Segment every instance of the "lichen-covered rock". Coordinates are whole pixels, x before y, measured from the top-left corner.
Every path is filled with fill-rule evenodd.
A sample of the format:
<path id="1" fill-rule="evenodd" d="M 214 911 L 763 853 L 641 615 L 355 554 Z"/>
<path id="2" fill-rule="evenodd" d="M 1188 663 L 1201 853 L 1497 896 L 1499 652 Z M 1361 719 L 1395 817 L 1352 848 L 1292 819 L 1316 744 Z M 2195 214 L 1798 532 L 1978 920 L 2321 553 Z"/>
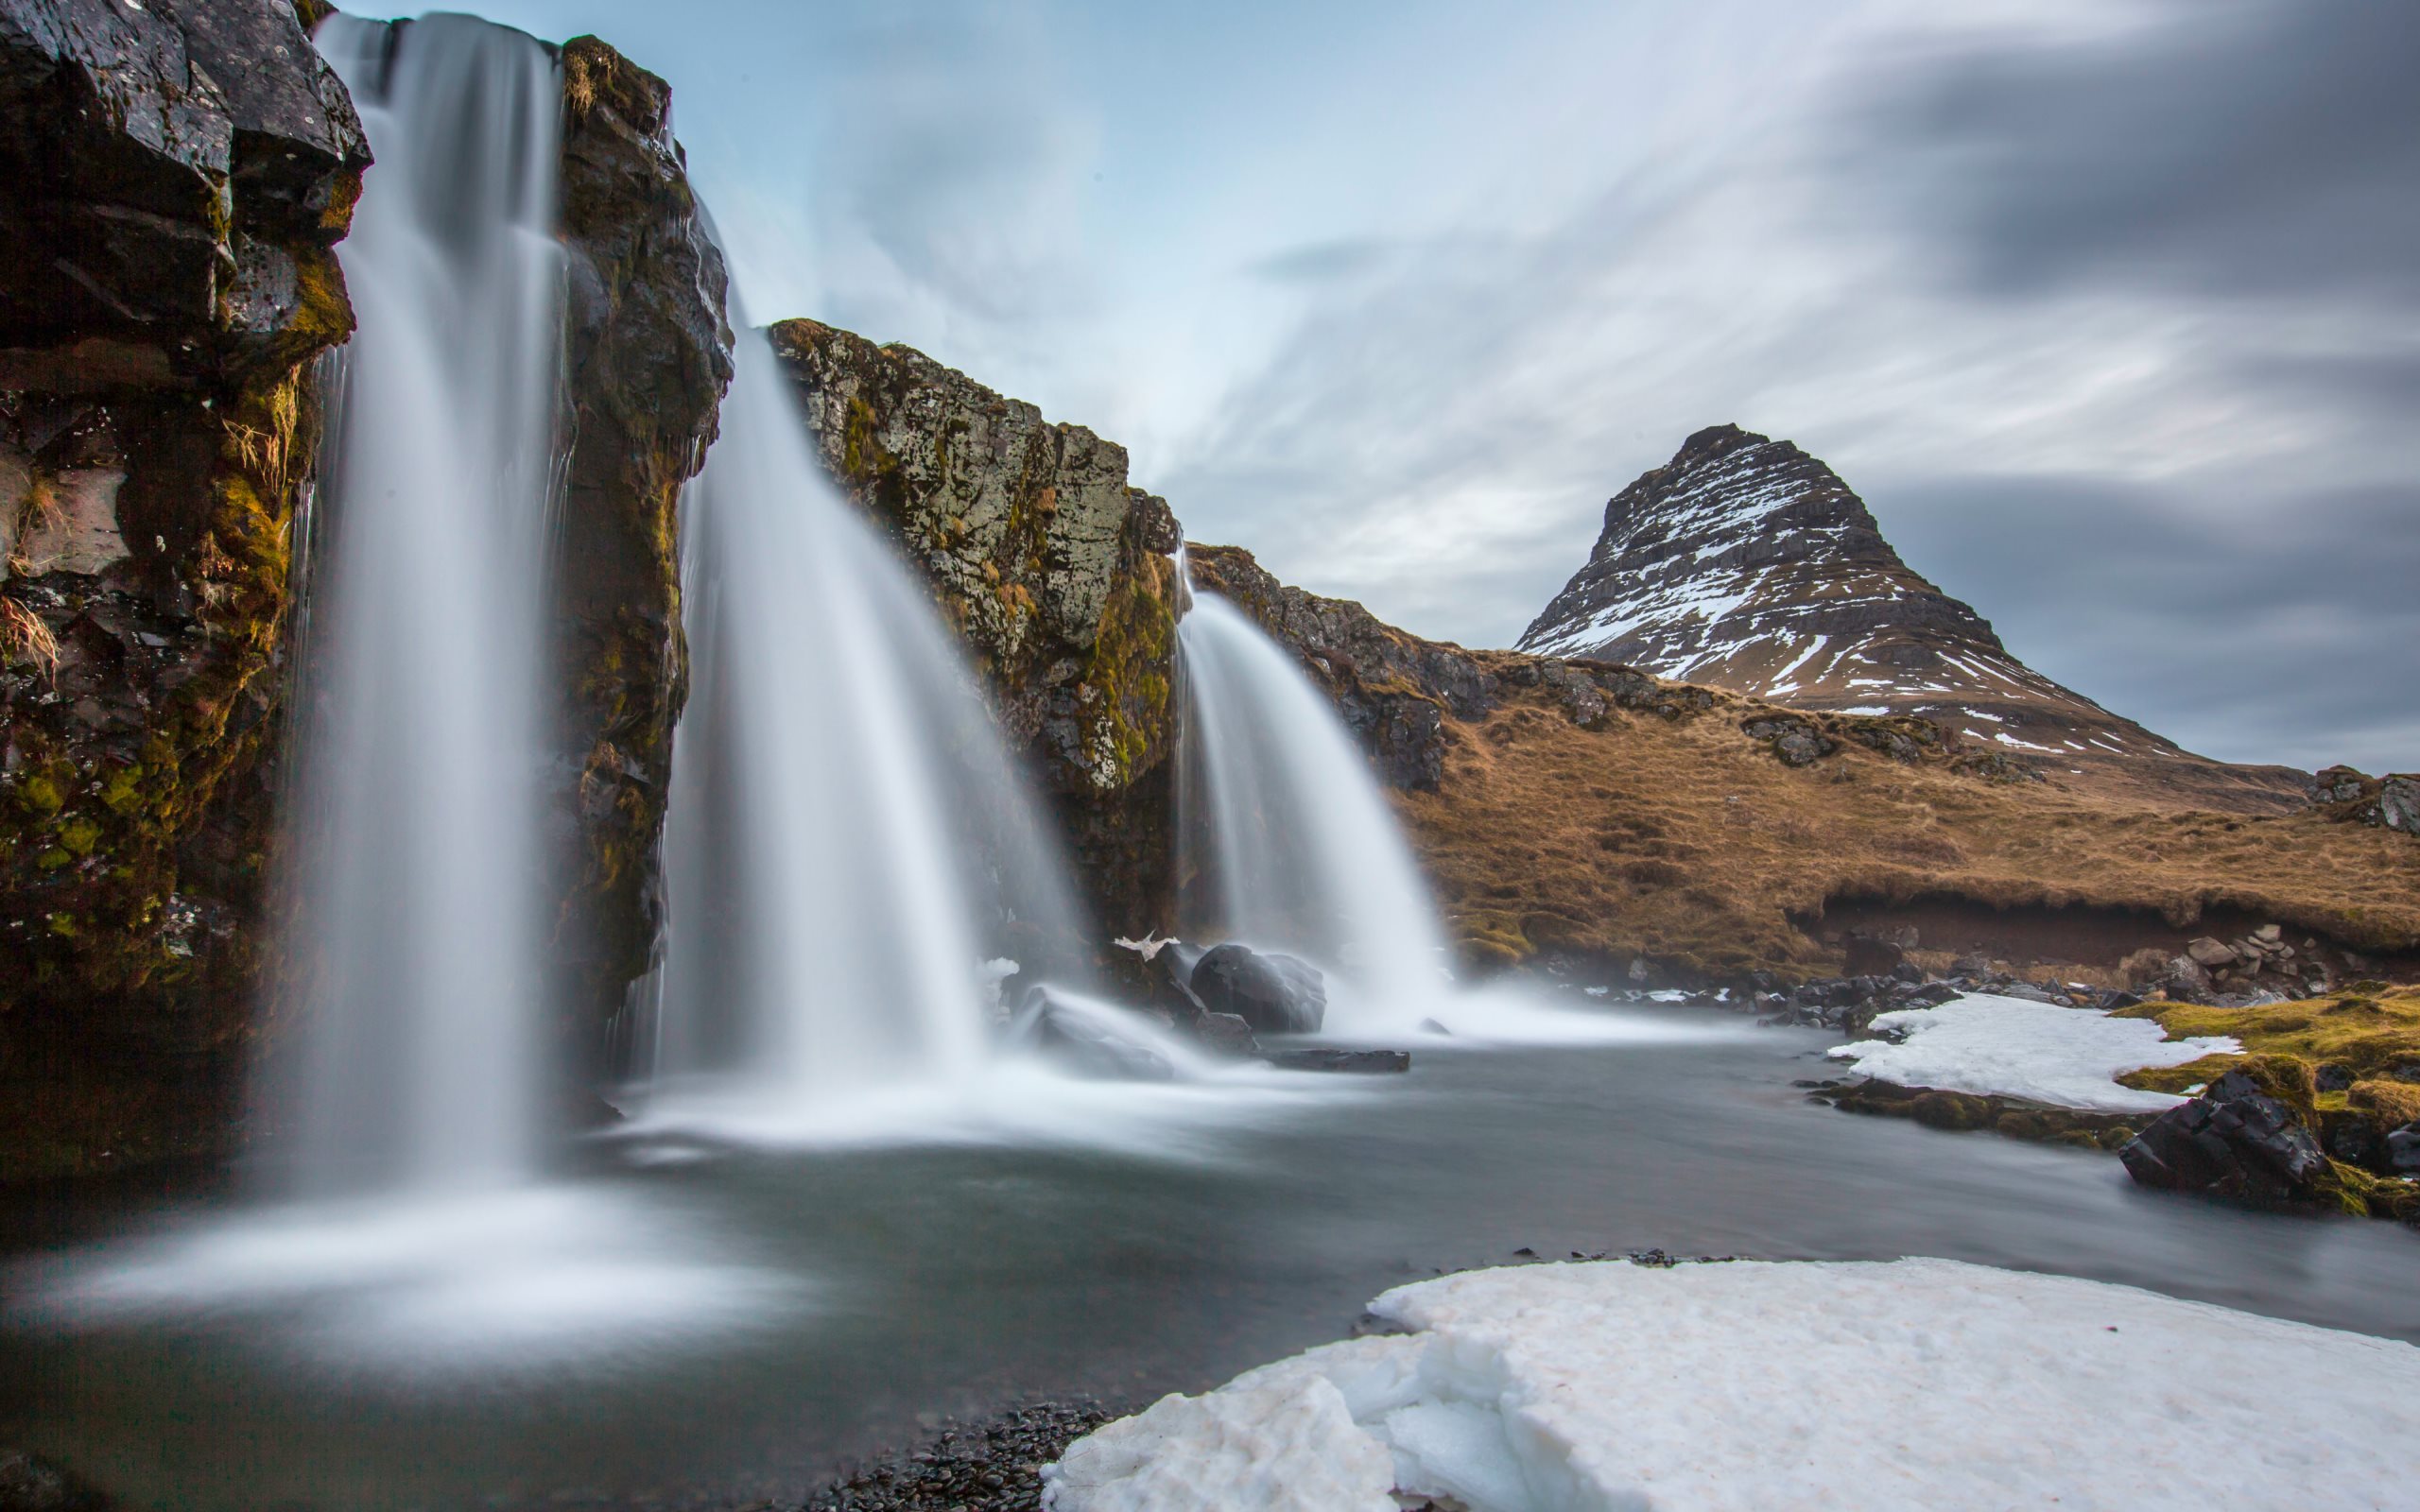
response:
<path id="1" fill-rule="evenodd" d="M 247 1028 L 273 810 L 267 773 L 278 744 L 292 528 L 311 473 L 320 419 L 310 360 L 350 334 L 353 317 L 331 248 L 347 227 L 369 156 L 357 118 L 285 0 L 0 0 L 0 1179 L 156 1154 L 174 1120 L 161 1106 Z"/>
<path id="2" fill-rule="evenodd" d="M 686 690 L 686 653 L 681 627 L 677 551 L 680 488 L 701 466 L 733 370 L 723 261 L 707 233 L 670 129 L 669 86 L 591 36 L 563 45 L 562 212 L 567 265 L 564 399 L 568 450 L 558 587 L 565 662 L 561 803 L 576 839 L 556 936 L 570 978 L 572 1042 L 611 1050 L 596 1029 L 621 1007 L 628 985 L 648 971 L 662 921 L 654 862 L 668 788 L 672 733 Z"/>
<path id="3" fill-rule="evenodd" d="M 772 327 L 773 347 L 792 376 L 822 462 L 846 492 L 893 537 L 970 648 L 1006 731 L 1028 751 L 1056 809 L 1099 924 L 1109 933 L 1137 935 L 1167 926 L 1171 912 L 1167 811 L 1175 721 L 1172 705 L 1179 532 L 1167 503 L 1128 483 L 1126 452 L 1080 426 L 1046 423 L 1033 405 L 1006 398 L 904 346 L 886 346 L 803 318 Z"/>
<path id="4" fill-rule="evenodd" d="M 1495 705 L 1496 678 L 1458 646 L 1422 640 L 1386 625 L 1356 602 L 1317 596 L 1280 582 L 1242 548 L 1192 545 L 1187 553 L 1197 584 L 1234 602 L 1302 660 L 1305 667 L 1333 698 L 1349 728 L 1373 759 L 1383 781 L 1396 787 L 1434 792 L 1443 777 L 1446 714 L 1466 720 L 1480 718 Z M 1581 700 L 1571 711 L 1576 723 L 1602 717 L 1602 698 Z"/>

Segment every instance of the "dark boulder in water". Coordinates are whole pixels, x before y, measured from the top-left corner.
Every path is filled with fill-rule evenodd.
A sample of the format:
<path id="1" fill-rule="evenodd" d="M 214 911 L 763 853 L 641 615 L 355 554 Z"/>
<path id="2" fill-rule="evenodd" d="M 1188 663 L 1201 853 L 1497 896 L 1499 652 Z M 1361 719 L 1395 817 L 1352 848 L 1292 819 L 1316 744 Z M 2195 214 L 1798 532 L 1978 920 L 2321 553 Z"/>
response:
<path id="1" fill-rule="evenodd" d="M 2168 1110 L 2120 1150 L 2121 1159 L 2135 1182 L 2155 1188 L 2267 1203 L 2308 1199 L 2328 1165 L 2317 1141 L 2287 1104 L 2261 1091 L 2256 1080 L 2239 1073 L 2230 1073 L 2190 1102 Z"/>
<path id="2" fill-rule="evenodd" d="M 1317 970 L 1290 955 L 1257 953 L 1240 944 L 1227 943 L 1205 952 L 1194 967 L 1189 983 L 1192 993 L 1211 1013 L 1230 1013 L 1239 1018 L 1257 1034 L 1305 1034 L 1317 1032 L 1323 1022 L 1326 999 L 1322 979 Z"/>

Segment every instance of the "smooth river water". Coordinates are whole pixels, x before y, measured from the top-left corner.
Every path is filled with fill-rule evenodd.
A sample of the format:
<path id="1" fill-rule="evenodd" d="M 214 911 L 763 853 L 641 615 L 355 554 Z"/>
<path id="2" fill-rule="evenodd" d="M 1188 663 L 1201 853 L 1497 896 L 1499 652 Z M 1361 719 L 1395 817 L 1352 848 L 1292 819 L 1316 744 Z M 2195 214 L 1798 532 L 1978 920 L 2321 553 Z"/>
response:
<path id="1" fill-rule="evenodd" d="M 2251 1215 L 2135 1191 L 2111 1157 L 1846 1115 L 1807 1102 L 1792 1079 L 1824 1075 L 1821 1037 L 1682 1008 L 1598 1012 L 1599 1043 L 1423 1050 L 1408 1078 L 1276 1077 L 1221 1093 L 1006 1079 L 955 1121 L 950 1143 L 765 1148 L 674 1130 L 631 1134 L 600 1148 L 590 1171 L 539 1191 L 337 1223 L 317 1216 L 230 1224 L 223 1211 L 103 1216 L 88 1201 L 9 1211 L 0 1442 L 54 1456 L 138 1503 L 172 1507 L 733 1506 L 802 1497 L 851 1457 L 921 1439 L 939 1416 L 977 1414 L 1023 1397 L 1092 1393 L 1119 1405 L 1213 1384 L 1243 1368 L 1347 1333 L 1371 1296 L 1431 1272 L 1582 1249 L 1842 1260 L 1926 1254 L 2116 1280 L 2291 1318 L 2420 1342 L 2420 1235 L 2384 1223 Z"/>

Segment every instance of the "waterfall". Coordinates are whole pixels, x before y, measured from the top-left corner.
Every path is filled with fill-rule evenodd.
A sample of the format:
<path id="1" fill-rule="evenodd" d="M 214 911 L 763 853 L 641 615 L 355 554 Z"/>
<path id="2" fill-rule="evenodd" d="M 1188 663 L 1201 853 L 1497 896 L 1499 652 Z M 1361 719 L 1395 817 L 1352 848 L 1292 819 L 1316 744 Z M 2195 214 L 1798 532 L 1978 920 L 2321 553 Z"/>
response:
<path id="1" fill-rule="evenodd" d="M 535 1041 L 544 991 L 540 868 L 548 480 L 561 335 L 562 256 L 554 237 L 560 93 L 553 59 L 530 37 L 464 16 L 388 25 L 335 15 L 317 41 L 354 95 L 377 161 L 340 257 L 360 328 L 337 379 L 303 663 L 292 895 L 298 900 L 286 973 L 308 1016 L 292 1096 L 305 1192 L 498 1187 L 531 1166 L 540 1086 Z"/>
<path id="2" fill-rule="evenodd" d="M 665 850 L 669 934 L 656 1040 L 656 1088 L 666 1106 L 702 1094 L 772 1116 L 826 1119 L 836 1105 L 965 1077 L 990 1056 L 999 974 L 1016 961 L 1020 987 L 1078 936 L 1063 880 L 993 724 L 930 602 L 886 543 L 826 482 L 786 377 L 762 333 L 743 331 L 718 438 L 683 501 L 684 620 L 691 652 L 692 692 L 676 737 Z"/>
<path id="3" fill-rule="evenodd" d="M 1406 841 L 1364 758 L 1335 711 L 1286 652 L 1237 609 L 1216 594 L 1197 591 L 1178 628 L 1186 707 L 1180 758 L 1180 832 L 1185 851 L 1184 933 L 1198 937 L 1224 937 L 1300 954 L 1341 981 L 1329 1022 L 1344 1032 L 1409 1025 L 1441 994 L 1445 955 L 1434 908 Z"/>

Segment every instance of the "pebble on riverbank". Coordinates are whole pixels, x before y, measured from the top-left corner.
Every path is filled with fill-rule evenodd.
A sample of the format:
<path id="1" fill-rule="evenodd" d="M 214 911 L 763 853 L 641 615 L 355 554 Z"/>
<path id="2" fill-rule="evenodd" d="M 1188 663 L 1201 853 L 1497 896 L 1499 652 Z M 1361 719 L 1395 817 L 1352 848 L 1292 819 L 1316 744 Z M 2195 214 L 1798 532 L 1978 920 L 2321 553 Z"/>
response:
<path id="1" fill-rule="evenodd" d="M 1042 1401 L 1011 1409 L 986 1423 L 950 1426 L 927 1448 L 885 1458 L 846 1481 L 828 1487 L 804 1503 L 799 1512 L 1039 1512 L 1042 1486 L 1039 1468 L 1059 1458 L 1068 1445 L 1111 1419 L 1114 1415 L 1095 1401 Z"/>

